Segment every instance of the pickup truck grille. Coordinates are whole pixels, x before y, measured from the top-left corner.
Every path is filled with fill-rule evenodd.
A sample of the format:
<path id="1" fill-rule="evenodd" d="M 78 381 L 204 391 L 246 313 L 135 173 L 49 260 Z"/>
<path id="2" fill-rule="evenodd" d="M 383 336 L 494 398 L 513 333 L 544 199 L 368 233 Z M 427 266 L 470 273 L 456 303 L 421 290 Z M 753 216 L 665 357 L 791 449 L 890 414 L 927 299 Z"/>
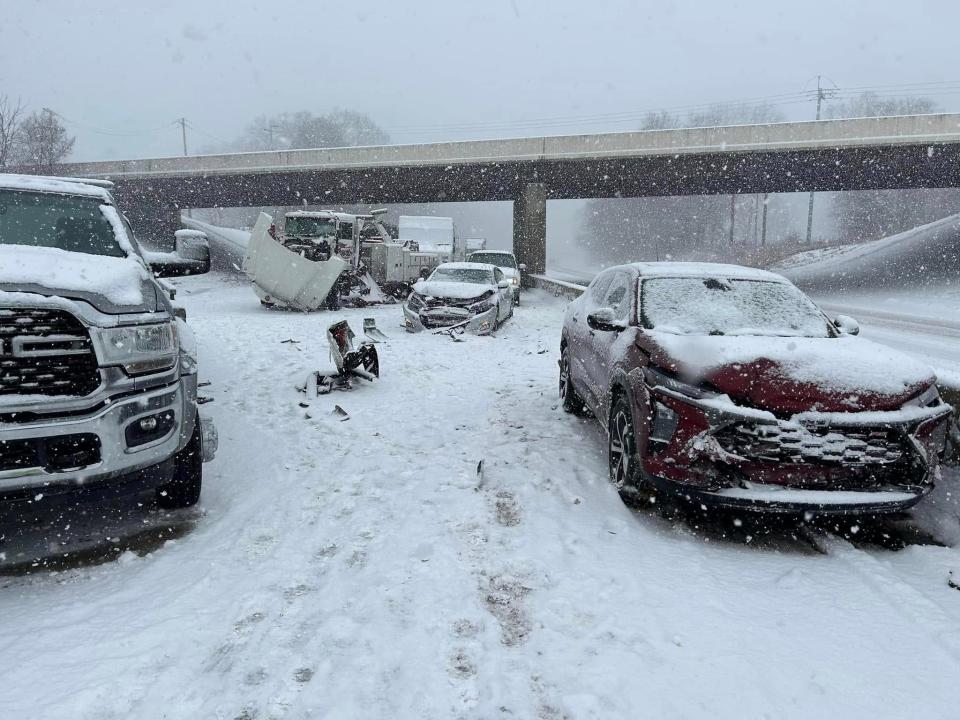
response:
<path id="1" fill-rule="evenodd" d="M 64 310 L 41 308 L 0 308 L 0 395 L 87 396 L 99 387 L 101 379 L 94 349 L 87 330 L 72 314 Z"/>

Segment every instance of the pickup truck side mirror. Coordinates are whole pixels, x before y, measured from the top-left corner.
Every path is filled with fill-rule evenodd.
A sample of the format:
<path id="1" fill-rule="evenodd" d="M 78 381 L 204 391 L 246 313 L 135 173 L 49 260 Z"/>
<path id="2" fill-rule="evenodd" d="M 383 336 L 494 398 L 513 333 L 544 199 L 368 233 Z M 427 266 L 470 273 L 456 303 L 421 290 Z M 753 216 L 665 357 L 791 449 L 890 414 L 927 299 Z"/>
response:
<path id="1" fill-rule="evenodd" d="M 613 308 L 607 307 L 598 309 L 587 315 L 587 324 L 591 329 L 609 332 L 619 332 L 627 328 L 626 323 L 619 319 L 617 319 Z"/>
<path id="2" fill-rule="evenodd" d="M 190 230 L 182 230 L 176 232 L 175 247 L 174 253 L 151 252 L 147 254 L 147 259 L 151 268 L 158 277 L 173 277 L 198 274 L 204 274 L 209 272 L 211 263 L 208 239 L 204 233 Z"/>
<path id="3" fill-rule="evenodd" d="M 843 334 L 855 336 L 859 334 L 860 328 L 858 321 L 847 315 L 841 315 L 836 316 L 833 322 L 834 326 Z"/>

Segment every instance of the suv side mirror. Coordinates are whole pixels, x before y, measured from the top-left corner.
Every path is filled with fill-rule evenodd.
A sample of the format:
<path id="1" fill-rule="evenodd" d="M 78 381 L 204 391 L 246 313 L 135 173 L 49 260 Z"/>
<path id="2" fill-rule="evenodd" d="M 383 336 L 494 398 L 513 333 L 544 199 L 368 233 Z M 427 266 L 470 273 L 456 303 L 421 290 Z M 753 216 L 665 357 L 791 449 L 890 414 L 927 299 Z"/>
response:
<path id="1" fill-rule="evenodd" d="M 158 277 L 173 277 L 198 274 L 204 274 L 209 272 L 211 263 L 210 258 L 209 242 L 205 234 L 195 231 L 177 231 L 175 242 L 175 249 L 173 253 L 149 253 L 148 260 L 151 268 Z"/>
<path id="2" fill-rule="evenodd" d="M 859 334 L 860 330 L 859 323 L 853 318 L 847 315 L 841 315 L 836 316 L 833 322 L 834 326 L 843 334 L 854 336 Z"/>
<path id="3" fill-rule="evenodd" d="M 626 329 L 627 325 L 621 320 L 617 319 L 613 308 L 607 307 L 598 309 L 587 315 L 587 324 L 591 329 L 610 332 L 618 332 Z"/>
<path id="4" fill-rule="evenodd" d="M 510 287 L 510 282 L 506 280 L 502 280 L 498 282 L 498 288 L 502 289 L 506 289 Z"/>

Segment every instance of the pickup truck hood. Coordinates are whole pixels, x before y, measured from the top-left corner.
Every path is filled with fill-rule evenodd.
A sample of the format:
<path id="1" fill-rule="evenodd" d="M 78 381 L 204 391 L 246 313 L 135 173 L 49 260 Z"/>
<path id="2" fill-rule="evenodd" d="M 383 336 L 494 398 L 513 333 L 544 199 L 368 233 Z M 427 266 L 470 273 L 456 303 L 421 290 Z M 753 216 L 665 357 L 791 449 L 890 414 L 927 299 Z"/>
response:
<path id="1" fill-rule="evenodd" d="M 412 286 L 416 292 L 426 297 L 447 298 L 463 300 L 477 298 L 487 292 L 496 290 L 496 286 L 473 283 L 468 283 L 444 281 L 419 281 Z"/>
<path id="2" fill-rule="evenodd" d="M 935 375 L 927 366 L 890 348 L 851 336 L 827 338 L 741 336 L 693 336 L 648 332 L 652 362 L 675 372 L 689 382 L 707 382 L 738 403 L 780 414 L 790 414 L 808 411 L 835 412 L 895 410 L 934 383 Z"/>
<path id="3" fill-rule="evenodd" d="M 111 257 L 72 252 L 52 248 L 15 245 L 0 245 L 0 290 L 12 292 L 26 292 L 58 297 L 84 300 L 103 312 L 113 314 L 128 312 L 149 312 L 159 309 L 156 288 L 148 271 L 142 261 L 135 257 Z"/>

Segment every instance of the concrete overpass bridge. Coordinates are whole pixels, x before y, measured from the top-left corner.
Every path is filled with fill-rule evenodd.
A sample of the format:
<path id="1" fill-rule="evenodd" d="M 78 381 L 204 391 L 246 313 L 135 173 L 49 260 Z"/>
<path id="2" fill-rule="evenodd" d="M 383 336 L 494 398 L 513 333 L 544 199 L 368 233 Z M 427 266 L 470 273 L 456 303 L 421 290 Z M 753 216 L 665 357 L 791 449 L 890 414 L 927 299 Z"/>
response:
<path id="1" fill-rule="evenodd" d="M 383 204 L 461 201 L 512 201 L 514 205 L 514 250 L 533 273 L 546 270 L 546 200 L 715 194 L 955 187 L 960 185 L 960 114 L 925 115 L 617 133 L 371 147 L 293 150 L 68 164 L 57 168 L 62 174 L 113 179 L 117 198 L 141 236 L 169 238 L 179 223 L 179 210 L 189 208 L 286 205 Z"/>

